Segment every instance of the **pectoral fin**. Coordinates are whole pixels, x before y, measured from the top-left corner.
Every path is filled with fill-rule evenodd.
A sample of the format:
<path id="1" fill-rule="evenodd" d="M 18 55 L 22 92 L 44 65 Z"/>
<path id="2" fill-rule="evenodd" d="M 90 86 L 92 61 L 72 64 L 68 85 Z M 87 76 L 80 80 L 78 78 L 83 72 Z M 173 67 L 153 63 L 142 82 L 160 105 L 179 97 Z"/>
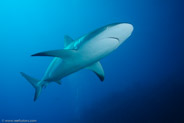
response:
<path id="1" fill-rule="evenodd" d="M 98 76 L 101 81 L 104 81 L 104 71 L 100 62 L 97 62 L 87 67 L 87 69 L 91 70 Z"/>
<path id="2" fill-rule="evenodd" d="M 62 49 L 60 50 L 55 50 L 42 52 L 31 55 L 34 56 L 48 56 L 55 57 L 59 57 L 63 59 L 67 58 L 73 55 L 74 53 L 75 55 L 76 50 L 68 50 Z"/>

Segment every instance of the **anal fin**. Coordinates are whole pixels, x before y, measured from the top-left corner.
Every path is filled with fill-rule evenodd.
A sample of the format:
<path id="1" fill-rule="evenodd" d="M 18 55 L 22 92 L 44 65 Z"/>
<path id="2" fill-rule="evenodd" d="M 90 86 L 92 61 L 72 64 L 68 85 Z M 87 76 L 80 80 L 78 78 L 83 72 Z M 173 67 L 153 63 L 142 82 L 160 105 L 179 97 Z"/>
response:
<path id="1" fill-rule="evenodd" d="M 58 84 L 61 85 L 62 83 L 60 80 L 55 82 Z"/>

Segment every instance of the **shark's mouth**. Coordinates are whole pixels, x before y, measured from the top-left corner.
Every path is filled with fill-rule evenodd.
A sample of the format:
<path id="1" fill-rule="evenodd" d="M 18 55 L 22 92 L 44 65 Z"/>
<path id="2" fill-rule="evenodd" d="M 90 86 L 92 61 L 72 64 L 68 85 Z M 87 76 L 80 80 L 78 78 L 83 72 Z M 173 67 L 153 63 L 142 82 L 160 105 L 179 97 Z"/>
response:
<path id="1" fill-rule="evenodd" d="M 109 37 L 109 38 L 117 40 L 119 43 L 119 38 L 115 37 Z"/>

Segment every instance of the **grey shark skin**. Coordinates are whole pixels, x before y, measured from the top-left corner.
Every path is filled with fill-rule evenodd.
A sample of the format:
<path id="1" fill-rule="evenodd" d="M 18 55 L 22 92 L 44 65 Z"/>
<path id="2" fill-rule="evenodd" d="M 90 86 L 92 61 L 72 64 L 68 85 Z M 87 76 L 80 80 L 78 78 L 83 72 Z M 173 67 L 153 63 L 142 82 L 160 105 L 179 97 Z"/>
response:
<path id="1" fill-rule="evenodd" d="M 45 87 L 51 82 L 55 82 L 59 84 L 61 84 L 60 80 L 68 75 L 69 75 L 80 70 L 81 69 L 86 68 L 93 71 L 99 78 L 102 82 L 104 79 L 104 72 L 102 66 L 99 61 L 101 59 L 106 56 L 121 45 L 132 33 L 133 31 L 133 27 L 131 24 L 125 23 L 117 23 L 115 24 L 111 24 L 100 28 L 90 33 L 83 36 L 76 40 L 71 39 L 69 36 L 65 36 L 65 43 L 64 41 L 65 48 L 60 50 L 57 50 L 42 52 L 32 55 L 33 56 L 50 56 L 55 58 L 53 60 L 50 64 L 42 79 L 38 80 L 29 76 L 24 73 L 21 72 L 22 76 L 26 78 L 32 85 L 35 89 L 35 94 L 34 101 L 36 101 L 40 94 L 43 87 Z"/>

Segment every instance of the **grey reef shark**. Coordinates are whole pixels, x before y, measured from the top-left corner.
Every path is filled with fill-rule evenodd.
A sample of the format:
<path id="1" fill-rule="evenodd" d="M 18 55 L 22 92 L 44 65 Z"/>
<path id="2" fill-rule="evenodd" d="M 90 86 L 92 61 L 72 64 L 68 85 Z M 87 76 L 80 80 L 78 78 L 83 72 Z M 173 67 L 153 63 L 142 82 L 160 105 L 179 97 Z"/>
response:
<path id="1" fill-rule="evenodd" d="M 133 27 L 131 24 L 127 23 L 117 23 L 113 24 L 107 25 L 97 29 L 96 30 L 81 37 L 76 40 L 74 40 L 68 36 L 64 37 L 65 41 L 64 42 L 64 49 L 55 50 L 42 52 L 31 55 L 34 56 L 47 56 L 54 57 L 52 61 L 48 67 L 42 79 L 40 80 L 34 78 L 22 72 L 21 73 L 22 76 L 35 88 L 35 92 L 34 101 L 36 101 L 40 95 L 41 92 L 43 87 L 46 87 L 49 83 L 54 82 L 61 84 L 61 79 L 67 76 L 84 68 L 86 68 L 92 71 L 98 76 L 101 81 L 104 81 L 104 71 L 100 62 L 98 61 L 100 60 L 109 54 L 117 48 L 131 35 L 133 31 Z"/>

